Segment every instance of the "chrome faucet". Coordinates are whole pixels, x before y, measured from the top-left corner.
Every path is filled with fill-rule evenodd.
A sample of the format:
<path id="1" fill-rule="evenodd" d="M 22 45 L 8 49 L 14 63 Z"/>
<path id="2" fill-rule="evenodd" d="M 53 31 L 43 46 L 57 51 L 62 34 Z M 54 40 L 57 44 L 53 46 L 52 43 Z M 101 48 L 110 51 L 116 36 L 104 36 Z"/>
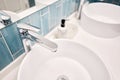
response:
<path id="1" fill-rule="evenodd" d="M 11 16 L 10 16 L 5 12 L 2 10 L 0 12 L 0 22 L 5 25 L 7 25 L 11 23 L 12 23 L 11 18 Z"/>
<path id="2" fill-rule="evenodd" d="M 57 50 L 57 44 L 56 44 L 53 42 L 49 40 L 38 34 L 38 33 L 40 30 L 36 28 L 35 28 L 31 25 L 24 23 L 18 23 L 18 28 L 19 28 L 23 31 L 20 31 L 21 34 L 27 37 L 24 38 L 27 39 L 28 41 L 28 39 L 32 41 L 33 40 L 37 43 L 38 43 L 42 46 L 52 51 L 52 52 L 56 52 Z M 30 51 L 31 50 L 29 45 L 27 45 L 27 49 L 26 47 L 27 51 Z"/>
<path id="3" fill-rule="evenodd" d="M 77 18 L 80 19 L 81 19 L 82 10 L 84 5 L 87 3 L 89 3 L 89 1 L 87 0 L 81 0 L 80 3 L 77 13 Z"/>

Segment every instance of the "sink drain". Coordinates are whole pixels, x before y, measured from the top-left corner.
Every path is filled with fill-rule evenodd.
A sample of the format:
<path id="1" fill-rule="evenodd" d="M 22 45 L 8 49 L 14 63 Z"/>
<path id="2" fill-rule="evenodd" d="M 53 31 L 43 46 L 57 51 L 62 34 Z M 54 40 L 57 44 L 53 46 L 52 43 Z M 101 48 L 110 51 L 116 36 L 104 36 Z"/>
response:
<path id="1" fill-rule="evenodd" d="M 69 78 L 68 77 L 64 75 L 60 75 L 57 79 L 58 80 L 69 80 Z"/>

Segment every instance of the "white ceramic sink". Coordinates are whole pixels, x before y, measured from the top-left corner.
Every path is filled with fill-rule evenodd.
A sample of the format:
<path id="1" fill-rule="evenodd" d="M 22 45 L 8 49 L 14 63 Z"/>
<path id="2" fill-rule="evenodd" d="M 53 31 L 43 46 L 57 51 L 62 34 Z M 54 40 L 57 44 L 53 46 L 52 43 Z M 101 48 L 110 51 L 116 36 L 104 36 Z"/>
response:
<path id="1" fill-rule="evenodd" d="M 118 6 L 113 4 L 105 3 L 96 2 L 98 3 L 91 3 L 87 5 L 84 6 L 82 10 L 81 20 L 80 21 L 82 25 L 82 28 L 86 31 L 96 36 L 101 37 L 107 38 L 111 38 L 115 37 L 120 36 L 120 6 Z"/>
<path id="2" fill-rule="evenodd" d="M 59 45 L 58 46 L 57 52 L 52 52 L 43 47 L 39 46 L 41 45 L 35 44 L 35 45 L 32 50 L 32 51 L 27 54 L 22 63 L 18 72 L 18 79 L 16 80 L 111 80 L 110 76 L 105 66 L 99 57 L 93 52 L 87 48 L 77 43 L 71 41 L 65 40 L 59 40 L 61 39 L 55 41 L 55 43 Z"/>
<path id="3" fill-rule="evenodd" d="M 60 26 L 58 26 L 53 30 L 49 33 L 47 33 L 49 34 L 45 36 L 48 38 L 57 39 L 63 39 L 61 38 L 68 39 L 72 39 L 76 36 L 78 32 L 78 28 L 79 26 L 74 23 L 73 23 L 70 21 L 66 21 L 65 25 L 66 29 L 65 32 L 60 31 L 58 28 Z M 64 30 L 64 29 L 63 28 L 63 30 Z"/>

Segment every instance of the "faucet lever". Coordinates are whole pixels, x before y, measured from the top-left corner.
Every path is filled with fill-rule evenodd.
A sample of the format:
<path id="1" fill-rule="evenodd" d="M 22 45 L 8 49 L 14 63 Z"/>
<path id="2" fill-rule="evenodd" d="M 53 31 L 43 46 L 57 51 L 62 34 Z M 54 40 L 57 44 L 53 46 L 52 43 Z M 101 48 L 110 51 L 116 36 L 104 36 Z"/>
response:
<path id="1" fill-rule="evenodd" d="M 0 22 L 4 24 L 4 25 L 8 25 L 8 24 L 12 23 L 11 18 L 11 16 L 10 16 L 5 12 L 1 10 L 0 13 Z"/>
<path id="2" fill-rule="evenodd" d="M 37 39 L 35 39 L 37 43 L 38 43 L 42 46 L 52 51 L 52 52 L 56 52 L 57 50 L 57 44 L 49 40 L 38 34 L 34 32 L 30 31 L 28 31 L 31 36 L 35 38 Z"/>
<path id="3" fill-rule="evenodd" d="M 27 37 L 30 36 L 32 37 L 30 38 L 34 38 L 35 42 L 39 43 L 40 45 L 54 52 L 58 51 L 57 50 L 57 44 L 45 38 L 37 33 L 39 30 L 40 29 L 35 28 L 31 25 L 30 25 L 23 23 L 19 23 L 18 26 L 18 28 L 22 29 L 21 33 L 24 37 L 25 36 L 26 39 L 30 39 L 31 41 L 31 39 Z M 23 35 L 24 33 L 25 31 L 25 35 Z"/>

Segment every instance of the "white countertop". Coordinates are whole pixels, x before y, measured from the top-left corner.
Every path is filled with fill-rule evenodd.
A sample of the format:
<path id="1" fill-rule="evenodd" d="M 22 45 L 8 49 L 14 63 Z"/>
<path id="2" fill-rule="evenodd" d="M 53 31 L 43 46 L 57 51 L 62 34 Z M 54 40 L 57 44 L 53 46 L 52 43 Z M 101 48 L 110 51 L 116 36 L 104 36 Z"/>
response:
<path id="1" fill-rule="evenodd" d="M 108 70 L 112 76 L 112 79 L 115 80 L 120 80 L 120 61 L 119 63 L 120 59 L 120 36 L 115 38 L 105 38 L 97 37 L 93 35 L 92 35 L 84 30 L 82 28 L 79 23 L 79 20 L 78 20 L 74 18 L 72 18 L 72 22 L 76 23 L 76 25 L 79 25 L 79 31 L 78 33 L 73 40 L 74 41 L 79 43 L 87 47 L 97 54 L 102 60 L 105 64 Z M 10 77 L 16 76 L 15 75 L 18 69 L 14 68 L 16 69 L 13 69 L 13 75 L 9 74 L 9 79 L 8 76 L 8 75 L 2 79 L 0 80 L 17 80 L 15 79 L 10 79 Z"/>
<path id="2" fill-rule="evenodd" d="M 78 28 L 79 30 L 77 34 L 72 40 L 76 42 L 85 46 L 90 49 L 99 56 L 104 63 L 108 70 L 111 76 L 112 80 L 120 80 L 120 61 L 119 63 L 120 59 L 120 36 L 113 38 L 104 38 L 95 36 L 85 31 L 80 24 L 80 21 L 75 18 L 76 17 L 71 17 L 71 22 L 73 23 L 77 23 L 75 24 L 80 27 Z M 47 36 L 47 38 L 49 38 L 48 35 L 52 33 L 50 32 Z M 56 27 L 54 30 L 54 32 L 56 28 L 57 29 Z M 51 39 L 53 38 L 52 36 Z"/>

